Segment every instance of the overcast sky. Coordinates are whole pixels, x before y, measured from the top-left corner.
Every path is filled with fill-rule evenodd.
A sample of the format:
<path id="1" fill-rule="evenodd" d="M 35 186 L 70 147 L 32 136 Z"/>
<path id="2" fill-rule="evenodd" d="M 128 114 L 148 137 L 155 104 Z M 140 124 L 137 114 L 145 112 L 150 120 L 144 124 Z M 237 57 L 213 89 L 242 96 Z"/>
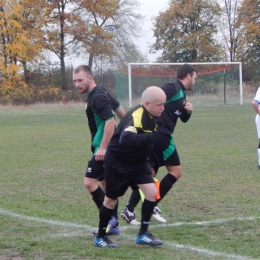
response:
<path id="1" fill-rule="evenodd" d="M 167 9 L 169 0 L 139 0 L 140 5 L 140 9 L 139 13 L 144 16 L 145 16 L 143 27 L 144 36 L 138 45 L 143 54 L 147 54 L 148 58 L 149 58 L 150 62 L 153 62 L 157 56 L 158 55 L 153 55 L 149 54 L 149 47 L 148 49 L 149 44 L 154 43 L 155 41 L 152 30 L 152 19 L 158 15 L 160 11 L 164 11 Z"/>

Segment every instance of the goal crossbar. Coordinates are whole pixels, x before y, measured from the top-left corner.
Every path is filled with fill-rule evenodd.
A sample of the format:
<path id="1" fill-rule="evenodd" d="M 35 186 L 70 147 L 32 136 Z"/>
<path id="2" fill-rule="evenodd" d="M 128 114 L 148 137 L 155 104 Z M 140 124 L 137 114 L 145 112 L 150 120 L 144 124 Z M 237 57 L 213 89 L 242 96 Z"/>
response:
<path id="1" fill-rule="evenodd" d="M 242 62 L 198 62 L 196 63 L 189 63 L 187 64 L 194 65 L 238 65 L 239 67 L 239 87 L 240 101 L 240 105 L 243 105 L 243 91 L 242 72 Z M 186 63 L 128 63 L 128 78 L 129 98 L 129 107 L 132 107 L 132 71 L 131 69 L 133 65 L 137 66 L 139 65 L 159 66 L 157 65 L 161 66 L 178 65 L 182 65 Z"/>

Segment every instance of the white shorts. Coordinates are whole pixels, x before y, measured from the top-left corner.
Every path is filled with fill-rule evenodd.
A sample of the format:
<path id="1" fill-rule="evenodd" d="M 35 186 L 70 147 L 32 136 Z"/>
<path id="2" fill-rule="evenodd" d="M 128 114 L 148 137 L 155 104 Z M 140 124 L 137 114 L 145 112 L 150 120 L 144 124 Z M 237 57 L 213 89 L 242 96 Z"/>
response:
<path id="1" fill-rule="evenodd" d="M 257 132 L 258 139 L 260 139 L 260 116 L 257 114 L 255 118 L 255 120 Z"/>

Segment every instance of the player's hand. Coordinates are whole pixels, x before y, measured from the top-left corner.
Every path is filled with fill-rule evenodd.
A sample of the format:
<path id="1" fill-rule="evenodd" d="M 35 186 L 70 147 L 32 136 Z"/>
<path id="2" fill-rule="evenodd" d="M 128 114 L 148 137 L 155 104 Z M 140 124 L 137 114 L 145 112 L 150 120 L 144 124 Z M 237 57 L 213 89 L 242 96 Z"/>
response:
<path id="1" fill-rule="evenodd" d="M 193 105 L 190 103 L 186 101 L 184 104 L 184 106 L 185 110 L 189 113 L 192 113 L 193 109 Z"/>
<path id="2" fill-rule="evenodd" d="M 106 149 L 99 148 L 96 153 L 95 158 L 96 161 L 103 161 L 105 156 L 106 150 Z"/>

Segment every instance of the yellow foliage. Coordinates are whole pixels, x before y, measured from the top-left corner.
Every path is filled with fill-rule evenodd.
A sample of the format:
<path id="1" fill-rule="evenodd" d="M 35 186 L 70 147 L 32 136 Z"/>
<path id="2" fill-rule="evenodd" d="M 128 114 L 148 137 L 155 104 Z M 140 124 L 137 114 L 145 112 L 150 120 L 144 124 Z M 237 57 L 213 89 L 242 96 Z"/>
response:
<path id="1" fill-rule="evenodd" d="M 2 2 L 0 17 L 0 29 L 1 45 L 0 52 L 1 62 L 0 66 L 3 77 L 9 80 L 14 81 L 20 78 L 21 69 L 22 67 L 18 64 L 31 61 L 35 56 L 38 53 L 42 50 L 43 46 L 38 39 L 42 38 L 40 29 L 43 24 L 39 18 L 39 11 L 33 0 L 22 0 L 20 1 L 12 0 Z"/>
<path id="2" fill-rule="evenodd" d="M 89 12 L 96 13 L 101 17 L 113 17 L 117 11 L 119 7 L 119 0 L 86 0 L 88 1 L 83 1 L 83 3 Z"/>

